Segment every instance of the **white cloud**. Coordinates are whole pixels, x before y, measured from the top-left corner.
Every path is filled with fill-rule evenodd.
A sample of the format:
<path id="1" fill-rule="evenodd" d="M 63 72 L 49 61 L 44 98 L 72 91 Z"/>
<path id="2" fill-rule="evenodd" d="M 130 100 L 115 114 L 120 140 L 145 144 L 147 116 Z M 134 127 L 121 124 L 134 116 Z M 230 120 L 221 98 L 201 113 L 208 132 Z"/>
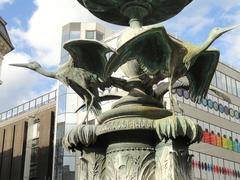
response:
<path id="1" fill-rule="evenodd" d="M 9 66 L 9 64 L 14 63 L 23 63 L 28 62 L 31 57 L 24 53 L 21 53 L 13 52 L 5 56 L 3 63 L 2 79 L 3 83 L 0 87 L 0 112 L 1 112 L 8 109 L 37 97 L 38 96 L 56 88 L 56 82 L 51 83 L 51 86 L 48 87 L 44 90 L 39 91 L 35 88 L 37 87 L 46 86 L 46 78 L 41 76 L 38 74 L 29 70 L 21 68 L 17 68 L 12 66 Z"/>
<path id="2" fill-rule="evenodd" d="M 195 0 L 180 13 L 176 16 L 165 23 L 167 28 L 171 32 L 179 38 L 183 37 L 189 41 L 195 43 L 202 43 L 207 37 L 209 32 L 212 28 L 217 26 L 222 27 L 236 24 L 240 23 L 240 10 L 239 12 L 240 5 L 240 1 L 232 0 L 219 0 L 215 1 L 213 0 Z M 227 33 L 214 42 L 213 47 L 217 47 L 220 51 L 221 55 L 221 60 L 225 63 L 235 68 L 240 69 L 240 60 L 239 56 L 240 52 L 240 28 L 233 31 Z"/>
<path id="3" fill-rule="evenodd" d="M 0 112 L 16 105 L 22 103 L 51 90 L 55 89 L 57 85 L 52 83 L 47 87 L 47 78 L 29 70 L 8 66 L 9 63 L 13 63 L 26 62 L 30 60 L 35 60 L 47 68 L 50 66 L 56 66 L 59 62 L 60 58 L 61 36 L 62 26 L 70 22 L 89 21 L 99 21 L 76 1 L 62 0 L 61 1 L 55 0 L 37 0 L 33 2 L 36 4 L 37 8 L 33 14 L 29 21 L 27 30 L 25 32 L 21 27 L 21 23 L 18 19 L 14 19 L 17 23 L 18 26 L 10 28 L 9 33 L 12 40 L 15 46 L 15 51 L 8 54 L 3 62 L 3 70 L 2 75 L 3 85 L 0 86 L 0 101 L 6 103 L 0 103 Z M 23 53 L 24 49 L 28 49 L 29 54 Z M 42 90 L 39 90 L 41 85 L 46 87 Z M 104 22 L 103 24 L 108 24 Z"/>
<path id="4" fill-rule="evenodd" d="M 75 0 L 35 0 L 36 9 L 29 21 L 27 30 L 21 29 L 21 22 L 15 19 L 18 25 L 14 28 L 10 28 L 9 32 L 12 39 L 18 52 L 16 51 L 6 56 L 3 65 L 3 78 L 4 84 L 0 86 L 0 102 L 8 102 L 9 107 L 13 106 L 35 97 L 56 87 L 56 83 L 51 83 L 51 86 L 45 88 L 44 90 L 36 91 L 41 83 L 41 81 L 46 81 L 46 78 L 28 70 L 9 67 L 6 63 L 11 63 L 33 59 L 48 67 L 57 65 L 60 58 L 61 34 L 62 26 L 70 22 L 76 22 L 97 21 L 105 26 L 117 29 L 118 26 L 111 25 L 98 19 L 92 15 Z M 182 34 L 190 34 L 191 37 L 197 36 L 201 36 L 204 34 L 199 34 L 202 30 L 209 29 L 214 26 L 221 25 L 221 22 L 225 20 L 230 23 L 236 23 L 240 18 L 239 12 L 232 10 L 235 8 L 240 6 L 240 2 L 235 0 L 194 0 L 191 4 L 184 9 L 180 14 L 166 22 L 166 28 L 172 32 L 176 33 L 180 38 Z M 239 31 L 225 36 L 219 41 L 227 47 L 231 47 L 231 49 L 221 49 L 223 56 L 225 62 L 229 62 L 229 64 L 238 63 L 240 68 L 238 55 L 240 52 L 239 47 L 240 35 Z M 27 54 L 18 51 L 26 47 L 31 54 Z M 0 103 L 0 111 L 6 108 L 6 104 Z M 0 5 L 7 2 L 11 3 L 13 1 L 5 0 L 0 0 Z M 213 14 L 222 12 L 221 17 L 214 17 Z M 214 8 L 217 12 L 212 12 Z M 14 97 L 10 96 L 14 94 Z"/>
<path id="5" fill-rule="evenodd" d="M 89 21 L 101 21 L 92 15 L 76 1 L 62 0 L 61 1 L 55 0 L 36 0 L 35 2 L 37 9 L 29 21 L 28 26 L 29 27 L 27 31 L 23 31 L 20 29 L 11 29 L 10 31 L 15 38 L 18 42 L 25 41 L 24 45 L 31 47 L 35 52 L 34 59 L 42 63 L 50 66 L 58 64 L 60 58 L 61 36 L 62 26 L 70 22 Z M 108 23 L 100 22 L 106 25 Z"/>
<path id="6" fill-rule="evenodd" d="M 237 28 L 234 32 L 227 34 L 222 38 L 221 39 L 219 43 L 220 48 L 222 49 L 221 54 L 221 60 L 225 63 L 238 70 L 240 70 L 240 55 L 239 57 L 240 51 L 240 31 L 240 27 L 237 31 Z"/>
<path id="7" fill-rule="evenodd" d="M 188 11 L 184 13 L 181 13 L 174 18 L 168 22 L 166 22 L 167 28 L 171 29 L 170 30 L 170 31 L 174 31 L 177 35 L 186 34 L 197 35 L 198 32 L 212 24 L 213 24 L 214 20 L 214 18 L 213 17 L 209 17 L 209 13 L 211 9 L 212 8 L 207 7 L 195 8 L 196 5 L 194 5 L 194 6 L 186 10 Z M 195 9 L 195 12 L 193 13 L 192 14 L 192 9 Z"/>
<path id="8" fill-rule="evenodd" d="M 3 5 L 8 4 L 12 4 L 14 0 L 0 0 L 0 8 L 4 7 L 3 6 Z"/>

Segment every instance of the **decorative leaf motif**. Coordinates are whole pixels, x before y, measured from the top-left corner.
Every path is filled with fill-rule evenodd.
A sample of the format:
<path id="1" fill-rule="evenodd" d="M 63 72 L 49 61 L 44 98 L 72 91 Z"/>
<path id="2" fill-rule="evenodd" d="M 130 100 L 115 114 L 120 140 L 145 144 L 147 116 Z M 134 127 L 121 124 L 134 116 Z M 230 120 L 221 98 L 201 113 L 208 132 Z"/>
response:
<path id="1" fill-rule="evenodd" d="M 187 117 L 183 116 L 176 116 L 176 118 L 175 120 L 172 115 L 168 117 L 157 120 L 154 121 L 154 127 L 161 142 L 162 141 L 164 140 L 166 142 L 170 139 L 175 139 L 178 137 L 187 137 L 189 140 L 189 144 L 191 144 L 195 142 L 200 142 L 202 138 L 202 130 L 200 126 L 191 119 Z"/>

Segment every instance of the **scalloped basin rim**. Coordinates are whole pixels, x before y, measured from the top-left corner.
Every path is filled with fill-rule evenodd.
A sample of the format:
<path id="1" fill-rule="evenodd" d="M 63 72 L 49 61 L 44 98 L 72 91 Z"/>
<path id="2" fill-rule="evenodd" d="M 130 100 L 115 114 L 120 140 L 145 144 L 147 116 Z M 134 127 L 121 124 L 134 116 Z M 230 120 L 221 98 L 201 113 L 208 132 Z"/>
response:
<path id="1" fill-rule="evenodd" d="M 99 18 L 110 23 L 116 24 L 119 25 L 128 26 L 129 24 L 129 18 L 123 15 L 121 11 L 122 7 L 126 5 L 127 3 L 131 3 L 134 4 L 134 2 L 141 3 L 146 3 L 151 7 L 148 13 L 148 15 L 142 19 L 142 25 L 149 25 L 159 23 L 168 19 L 174 16 L 180 12 L 183 8 L 189 4 L 193 0 L 147 0 L 143 1 L 131 0 L 78 0 L 79 3 L 86 8 L 94 15 Z"/>

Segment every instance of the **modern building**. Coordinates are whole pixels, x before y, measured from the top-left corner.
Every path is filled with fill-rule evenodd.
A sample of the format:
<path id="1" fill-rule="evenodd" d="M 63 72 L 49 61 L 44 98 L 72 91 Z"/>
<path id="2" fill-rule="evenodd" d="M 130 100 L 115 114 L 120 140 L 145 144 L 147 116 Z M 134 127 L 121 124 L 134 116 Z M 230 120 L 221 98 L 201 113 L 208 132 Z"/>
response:
<path id="1" fill-rule="evenodd" d="M 1 78 L 1 70 L 3 58 L 6 54 L 13 50 L 14 48 L 11 42 L 6 28 L 6 24 L 7 24 L 0 15 L 0 84 L 2 83 Z"/>
<path id="2" fill-rule="evenodd" d="M 219 180 L 233 180 L 240 179 L 240 72 L 222 63 L 219 63 L 217 70 L 212 80 L 211 86 L 212 85 L 225 92 L 230 99 L 227 102 L 210 91 L 206 98 L 200 103 L 193 103 L 190 98 L 187 90 L 178 89 L 175 93 L 185 116 L 191 117 L 193 119 L 204 129 L 203 138 L 201 143 L 190 146 L 191 153 L 193 154 L 192 165 L 193 175 L 196 179 Z"/>
<path id="3" fill-rule="evenodd" d="M 76 154 L 68 152 L 63 149 L 62 143 L 62 139 L 65 133 L 66 133 L 82 121 L 84 116 L 85 116 L 85 112 L 74 113 L 79 108 L 82 103 L 82 99 L 80 99 L 76 93 L 69 87 L 67 87 L 61 83 L 59 83 L 58 90 L 56 124 L 55 140 L 56 140 L 55 144 L 54 161 L 54 166 L 53 171 L 54 169 L 53 180 L 75 180 L 75 173 L 77 164 L 76 160 L 77 158 Z M 62 27 L 62 46 L 66 41 L 74 39 L 94 39 L 100 41 L 113 34 L 113 31 L 106 28 L 97 23 L 70 23 Z M 66 62 L 70 57 L 67 51 L 62 48 L 61 51 L 61 56 L 60 65 Z"/>
<path id="4" fill-rule="evenodd" d="M 49 93 L 4 112 L 0 113 L 0 180 L 50 180 L 52 176 L 53 148 L 55 114 L 56 104 L 56 91 L 54 91 Z"/>

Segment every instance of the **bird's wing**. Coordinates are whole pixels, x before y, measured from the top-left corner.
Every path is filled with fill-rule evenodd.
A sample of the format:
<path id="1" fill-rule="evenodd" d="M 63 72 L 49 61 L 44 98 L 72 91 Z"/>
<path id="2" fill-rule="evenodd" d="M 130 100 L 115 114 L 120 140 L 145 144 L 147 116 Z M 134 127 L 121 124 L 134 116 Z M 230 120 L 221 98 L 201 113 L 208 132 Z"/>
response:
<path id="1" fill-rule="evenodd" d="M 85 89 L 79 85 L 74 81 L 69 79 L 68 82 L 69 80 L 69 86 L 84 100 L 85 100 L 84 97 L 85 96 L 89 99 L 91 98 L 90 95 L 86 89 Z M 95 97 L 93 104 L 93 106 L 91 110 L 92 111 L 93 111 L 95 115 L 99 115 L 101 112 L 101 106 L 99 105 L 99 101 L 98 103 Z M 92 89 L 94 88 L 89 87 L 89 89 L 95 96 L 99 96 L 98 95 L 97 89 Z M 80 110 L 83 106 L 80 107 L 76 110 L 76 112 Z M 86 101 L 85 103 L 87 103 Z"/>
<path id="2" fill-rule="evenodd" d="M 144 31 L 138 35 L 129 40 L 118 49 L 116 54 L 112 55 L 108 62 L 106 66 L 105 77 L 108 77 L 114 72 L 122 65 L 131 60 L 136 59 L 139 61 L 142 66 L 143 70 L 153 74 L 161 68 L 166 68 L 166 63 L 170 58 L 171 53 L 171 49 L 169 43 L 169 37 L 163 25 L 158 27 L 152 27 Z"/>
<path id="3" fill-rule="evenodd" d="M 201 53 L 198 57 L 196 61 L 187 72 L 186 75 L 189 81 L 190 87 L 190 94 L 192 99 L 196 102 L 198 102 L 207 95 L 208 90 L 215 71 L 217 67 L 217 65 L 219 61 L 219 56 L 220 54 L 218 50 L 206 50 L 205 52 Z"/>
<path id="4" fill-rule="evenodd" d="M 88 94 L 86 90 L 79 85 L 79 84 L 74 81 L 70 79 L 68 79 L 69 85 L 80 97 L 84 100 L 84 99 L 83 95 L 87 95 Z"/>
<path id="5" fill-rule="evenodd" d="M 102 77 L 107 60 L 106 54 L 110 52 L 114 52 L 115 51 L 106 44 L 98 41 L 92 40 L 73 40 L 66 43 L 65 43 L 63 47 L 68 51 L 71 56 L 73 60 L 74 67 L 84 69 L 94 74 L 96 74 L 101 77 Z"/>

